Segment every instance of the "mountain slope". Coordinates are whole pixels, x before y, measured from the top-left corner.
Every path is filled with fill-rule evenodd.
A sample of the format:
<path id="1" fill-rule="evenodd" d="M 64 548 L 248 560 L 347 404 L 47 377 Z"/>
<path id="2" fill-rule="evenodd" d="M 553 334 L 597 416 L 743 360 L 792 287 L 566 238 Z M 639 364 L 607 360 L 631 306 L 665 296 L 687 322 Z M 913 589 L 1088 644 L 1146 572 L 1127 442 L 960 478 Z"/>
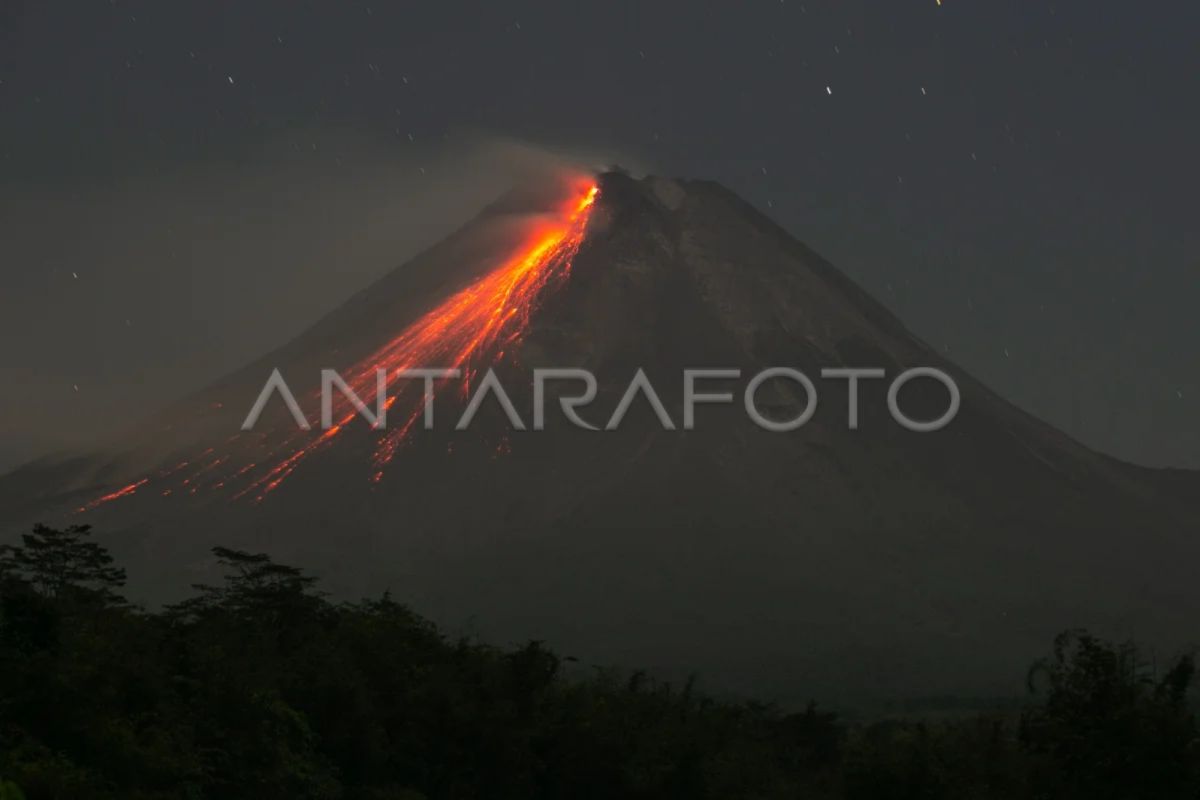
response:
<path id="1" fill-rule="evenodd" d="M 318 569 L 337 593 L 390 590 L 436 620 L 502 640 L 542 637 L 587 661 L 652 665 L 671 675 L 697 669 L 712 685 L 787 699 L 1003 692 L 1056 631 L 1079 624 L 1172 647 L 1191 638 L 1200 592 L 1188 570 L 1198 552 L 1195 474 L 1140 469 L 1093 452 L 1007 403 L 926 346 L 854 283 L 731 193 L 713 183 L 602 175 L 594 208 L 578 222 L 586 235 L 563 251 L 521 312 L 519 329 L 503 329 L 463 361 L 468 370 L 493 365 L 528 426 L 532 367 L 584 367 L 599 378 L 598 397 L 579 413 L 602 427 L 637 370 L 644 369 L 678 428 L 667 432 L 640 397 L 616 432 L 583 431 L 567 425 L 552 401 L 545 431 L 513 431 L 493 402 L 465 432 L 451 428 L 464 399 L 458 385 L 439 395 L 435 430 L 413 428 L 379 470 L 380 434 L 358 419 L 269 490 L 238 495 L 233 486 L 267 469 L 255 460 L 267 440 L 291 446 L 290 419 L 276 400 L 254 442 L 235 434 L 272 368 L 280 368 L 312 419 L 319 368 L 367 364 L 402 330 L 430 330 L 428 316 L 495 274 L 498 253 L 515 253 L 568 217 L 529 213 L 558 206 L 563 191 L 508 197 L 446 241 L 386 277 L 293 342 L 164 414 L 112 452 L 29 466 L 0 480 L 1 521 L 13 532 L 34 519 L 92 521 L 130 565 L 134 582 L 151 598 L 177 584 L 213 543 L 256 549 Z M 891 379 L 906 367 L 933 365 L 953 375 L 962 393 L 961 411 L 946 429 L 925 435 L 904 430 L 887 414 L 886 380 L 861 383 L 859 429 L 848 430 L 846 382 L 817 379 L 822 367 L 883 367 Z M 818 412 L 799 430 L 774 434 L 751 424 L 739 400 L 748 376 L 775 365 L 800 369 L 818 384 Z M 740 368 L 742 379 L 704 384 L 735 392 L 734 404 L 699 406 L 695 431 L 682 429 L 682 370 L 693 367 Z M 915 381 L 900 396 L 913 417 L 936 417 L 945 407 L 945 390 Z M 783 418 L 804 406 L 788 384 L 773 382 L 761 391 L 763 410 Z M 73 511 L 135 484 L 135 490 L 78 514 Z M 399 405 L 415 414 L 411 392 Z"/>

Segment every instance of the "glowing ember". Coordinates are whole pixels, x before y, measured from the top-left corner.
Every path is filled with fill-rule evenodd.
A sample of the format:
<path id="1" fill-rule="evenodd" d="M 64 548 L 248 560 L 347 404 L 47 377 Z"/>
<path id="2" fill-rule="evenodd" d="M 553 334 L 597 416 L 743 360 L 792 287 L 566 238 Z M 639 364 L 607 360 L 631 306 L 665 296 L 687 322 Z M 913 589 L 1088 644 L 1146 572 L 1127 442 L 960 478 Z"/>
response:
<path id="1" fill-rule="evenodd" d="M 134 494 L 140 488 L 149 482 L 149 478 L 144 478 L 136 482 L 129 484 L 118 490 L 98 498 L 78 509 L 79 512 L 90 510 L 111 501 Z"/>
<path id="2" fill-rule="evenodd" d="M 480 358 L 498 358 L 521 339 L 536 305 L 536 300 L 549 283 L 566 275 L 582 241 L 599 188 L 590 183 L 581 187 L 552 217 L 542 222 L 534 233 L 505 262 L 442 302 L 377 350 L 343 373 L 349 387 L 361 398 L 375 397 L 377 370 L 385 370 L 390 380 L 401 370 L 433 367 L 459 369 L 468 382 L 476 374 Z M 272 451 L 276 454 L 266 458 L 265 471 L 237 492 L 234 498 L 252 494 L 260 500 L 288 478 L 306 458 L 328 447 L 353 421 L 358 413 L 349 399 L 340 398 L 332 426 L 314 435 L 295 431 Z M 389 420 L 388 429 L 381 434 L 372 459 L 372 479 L 378 481 L 424 409 L 422 392 L 403 394 L 414 401 L 399 424 Z M 194 494 L 196 480 L 217 469 L 231 457 L 224 456 L 206 463 L 180 484 Z M 148 478 L 84 505 L 82 512 L 135 492 Z M 251 473 L 256 463 L 247 463 L 228 478 L 213 473 L 213 490 Z M 391 413 L 401 393 L 390 394 L 384 407 Z M 158 477 L 167 477 L 186 466 L 186 462 Z M 211 454 L 210 449 L 192 462 Z"/>

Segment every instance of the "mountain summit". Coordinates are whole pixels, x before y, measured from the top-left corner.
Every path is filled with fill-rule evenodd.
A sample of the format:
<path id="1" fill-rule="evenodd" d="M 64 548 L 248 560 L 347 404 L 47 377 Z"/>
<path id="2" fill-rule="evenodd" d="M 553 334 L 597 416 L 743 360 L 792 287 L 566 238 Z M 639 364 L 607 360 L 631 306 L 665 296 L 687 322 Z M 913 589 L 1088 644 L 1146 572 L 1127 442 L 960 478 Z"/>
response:
<path id="1" fill-rule="evenodd" d="M 501 641 L 541 638 L 587 662 L 652 665 L 671 675 L 696 670 L 710 685 L 784 699 L 1003 693 L 1057 631 L 1077 625 L 1174 647 L 1187 639 L 1200 609 L 1197 563 L 1200 478 L 1191 473 L 1138 468 L 1095 453 L 1014 407 L 929 348 L 853 282 L 731 192 L 713 183 L 611 173 L 506 197 L 440 244 L 390 273 L 285 346 L 152 419 L 111 451 L 33 463 L 0 480 L 5 535 L 36 522 L 91 522 L 129 567 L 134 589 L 160 600 L 162 588 L 203 578 L 194 572 L 213 543 L 261 551 L 319 572 L 333 592 L 353 596 L 386 590 L 441 623 Z M 337 431 L 319 429 L 321 369 L 336 369 L 371 407 L 377 369 L 457 368 L 462 378 L 438 382 L 434 428 L 423 428 L 421 381 L 410 381 L 389 400 L 387 430 L 374 430 L 340 397 L 331 414 Z M 952 376 L 962 397 L 958 414 L 945 428 L 921 434 L 901 426 L 888 411 L 888 385 L 905 369 L 931 366 Z M 773 366 L 799 370 L 817 383 L 817 410 L 795 430 L 769 431 L 749 420 L 741 398 L 749 377 Z M 597 377 L 595 398 L 576 409 L 585 423 L 604 428 L 640 370 L 662 401 L 671 430 L 642 393 L 634 399 L 616 430 L 586 430 L 569 423 L 556 402 L 579 387 L 552 387 L 543 430 L 533 430 L 534 369 L 586 369 Z M 741 377 L 710 377 L 698 391 L 731 393 L 733 402 L 696 405 L 693 429 L 684 424 L 684 369 L 736 370 Z M 239 429 L 276 368 L 313 428 L 301 432 L 276 393 L 252 432 Z M 759 387 L 758 406 L 771 419 L 794 419 L 807 403 L 794 383 L 774 379 Z M 897 397 L 908 416 L 928 420 L 946 409 L 948 392 L 934 381 L 912 381 Z M 489 395 L 466 430 L 454 427 L 489 368 L 507 392 L 521 426 Z M 819 378 L 823 369 L 882 368 L 887 378 L 859 382 L 857 428 L 848 425 L 849 383 Z"/>

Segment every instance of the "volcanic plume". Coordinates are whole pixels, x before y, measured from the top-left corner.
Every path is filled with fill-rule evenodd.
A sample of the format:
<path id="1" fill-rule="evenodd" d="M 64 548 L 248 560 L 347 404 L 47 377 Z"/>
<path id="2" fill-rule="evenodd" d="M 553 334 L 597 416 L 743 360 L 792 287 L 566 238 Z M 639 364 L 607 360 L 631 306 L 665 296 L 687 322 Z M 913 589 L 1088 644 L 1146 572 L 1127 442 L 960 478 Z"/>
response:
<path id="1" fill-rule="evenodd" d="M 32 464 L 0 480 L 5 529 L 15 533 L 34 520 L 92 522 L 129 564 L 134 588 L 152 599 L 185 582 L 212 544 L 244 547 L 319 570 L 331 590 L 350 597 L 388 589 L 440 623 L 500 641 L 541 638 L 589 662 L 649 665 L 669 674 L 697 671 L 713 685 L 788 698 L 1002 692 L 1057 631 L 1074 625 L 1174 646 L 1191 637 L 1200 597 L 1190 566 L 1199 554 L 1196 474 L 1138 468 L 1097 454 L 1010 405 L 931 349 L 841 273 L 728 190 L 708 182 L 613 174 L 504 198 L 448 239 L 369 287 L 291 342 L 162 414 L 109 451 Z M 582 431 L 552 417 L 544 431 L 516 431 L 491 407 L 468 430 L 415 425 L 423 409 L 421 381 L 391 388 L 386 429 L 375 430 L 341 397 L 330 429 L 301 431 L 277 401 L 252 432 L 238 429 L 274 369 L 286 376 L 307 416 L 315 420 L 320 369 L 336 368 L 364 401 L 376 396 L 378 369 L 458 367 L 468 388 L 487 367 L 495 370 L 524 414 L 530 407 L 529 371 L 539 367 L 582 367 L 598 376 L 598 396 L 581 414 L 602 423 L 639 368 L 650 377 L 675 421 L 680 419 L 683 368 L 734 367 L 744 374 L 783 365 L 816 376 L 823 367 L 938 367 L 953 375 L 962 392 L 962 411 L 947 429 L 927 435 L 904 430 L 887 415 L 884 381 L 862 384 L 858 429 L 848 429 L 846 384 L 823 385 L 817 415 L 800 430 L 773 434 L 750 424 L 738 404 L 702 406 L 696 430 L 665 430 L 644 403 L 633 407 L 618 431 Z M 936 416 L 945 404 L 937 389 L 914 384 L 900 399 L 914 417 Z M 772 414 L 791 417 L 804 399 L 777 385 L 761 397 Z M 462 394 L 441 388 L 449 419 Z"/>

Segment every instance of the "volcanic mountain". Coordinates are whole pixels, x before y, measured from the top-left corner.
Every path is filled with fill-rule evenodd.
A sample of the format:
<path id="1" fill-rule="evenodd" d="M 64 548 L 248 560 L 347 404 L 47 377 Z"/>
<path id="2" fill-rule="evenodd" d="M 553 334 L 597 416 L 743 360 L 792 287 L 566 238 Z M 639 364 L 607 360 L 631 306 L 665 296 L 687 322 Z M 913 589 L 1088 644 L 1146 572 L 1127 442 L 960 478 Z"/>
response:
<path id="1" fill-rule="evenodd" d="M 609 173 L 506 196 L 445 241 L 390 273 L 288 344 L 161 414 L 104 451 L 38 461 L 0 479 L 3 534 L 14 535 L 35 521 L 91 523 L 129 569 L 132 595 L 158 601 L 205 576 L 207 550 L 217 544 L 263 552 L 316 571 L 333 594 L 355 597 L 387 590 L 444 625 L 501 642 L 540 638 L 586 662 L 650 667 L 670 676 L 696 671 L 709 686 L 787 700 L 1007 693 L 1056 632 L 1074 625 L 1170 647 L 1188 642 L 1200 612 L 1197 474 L 1135 467 L 1098 454 L 1015 408 L 928 347 L 844 275 L 732 193 L 713 183 Z M 555 398 L 580 392 L 568 382 L 551 383 L 544 430 L 532 429 L 533 369 L 582 367 L 597 376 L 597 395 L 577 413 L 602 429 L 640 369 L 661 398 L 673 430 L 639 394 L 616 430 L 584 430 L 567 421 Z M 753 423 L 740 402 L 747 378 L 770 366 L 801 370 L 818 384 L 817 412 L 802 428 L 776 433 Z M 909 367 L 935 367 L 952 376 L 962 395 L 958 416 L 938 432 L 910 432 L 887 411 L 888 382 Z M 374 410 L 377 369 L 458 368 L 462 378 L 436 382 L 433 427 L 424 428 L 422 380 L 389 383 L 386 426 L 375 430 L 337 390 L 328 430 L 319 426 L 321 369 L 332 368 Z M 739 370 L 741 378 L 705 379 L 702 392 L 730 391 L 734 402 L 698 405 L 693 429 L 683 426 L 683 371 L 688 368 Z M 275 369 L 288 382 L 311 429 L 301 431 L 277 393 L 252 431 L 240 428 Z M 759 387 L 758 404 L 771 419 L 795 418 L 807 403 L 796 384 L 774 379 Z M 464 431 L 454 424 L 490 367 L 522 418 L 520 430 L 491 395 Z M 949 395 L 937 382 L 919 379 L 900 391 L 899 404 L 913 418 L 938 417 Z M 858 427 L 848 426 L 848 382 L 818 379 L 823 368 L 880 367 L 889 377 L 859 382 Z"/>

